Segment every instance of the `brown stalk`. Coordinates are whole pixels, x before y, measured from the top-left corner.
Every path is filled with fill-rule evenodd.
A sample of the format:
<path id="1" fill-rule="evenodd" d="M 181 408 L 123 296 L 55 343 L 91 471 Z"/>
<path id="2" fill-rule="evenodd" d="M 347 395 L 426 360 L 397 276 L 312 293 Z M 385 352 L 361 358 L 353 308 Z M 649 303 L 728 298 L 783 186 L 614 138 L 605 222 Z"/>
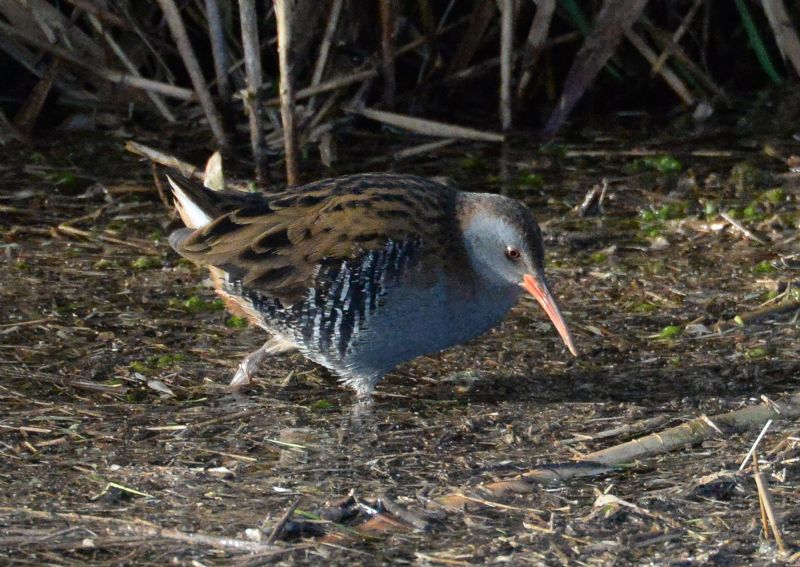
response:
<path id="1" fill-rule="evenodd" d="M 242 40 L 243 44 L 247 86 L 243 99 L 249 122 L 251 141 L 251 148 L 255 164 L 257 184 L 265 185 L 267 180 L 267 155 L 264 143 L 264 131 L 261 114 L 261 98 L 262 72 L 259 44 L 258 24 L 255 0 L 239 0 Z"/>
<path id="2" fill-rule="evenodd" d="M 209 34 L 212 50 L 212 54 L 216 78 L 216 84 L 219 97 L 224 109 L 231 99 L 231 88 L 228 73 L 228 54 L 225 40 L 224 29 L 220 7 L 219 0 L 205 0 L 206 16 L 209 29 Z"/>
<path id="3" fill-rule="evenodd" d="M 16 129 L 26 135 L 30 134 L 40 113 L 46 99 L 56 79 L 60 69 L 60 60 L 56 58 L 49 62 L 42 76 L 32 90 L 26 102 L 15 117 L 13 123 Z"/>
<path id="4" fill-rule="evenodd" d="M 671 56 L 680 61 L 693 76 L 710 92 L 724 100 L 729 100 L 723 89 L 717 85 L 705 71 L 687 55 L 680 45 L 673 42 L 673 40 L 667 33 L 651 24 L 647 18 L 643 17 L 641 20 L 650 35 L 660 49 L 665 50 L 662 55 L 668 51 Z M 655 66 L 660 70 L 663 65 Z"/>
<path id="5" fill-rule="evenodd" d="M 670 42 L 664 49 L 652 66 L 652 74 L 659 73 L 661 68 L 677 46 L 682 38 L 704 0 L 695 0 L 695 2 L 684 17 L 679 26 L 670 38 Z"/>
<path id="6" fill-rule="evenodd" d="M 145 158 L 153 162 L 179 171 L 184 177 L 197 179 L 202 182 L 204 177 L 203 172 L 198 168 L 191 164 L 182 161 L 172 156 L 150 147 L 133 141 L 128 141 L 125 146 L 125 150 L 134 154 Z"/>
<path id="7" fill-rule="evenodd" d="M 523 53 L 521 67 L 522 72 L 517 89 L 516 97 L 518 101 L 524 99 L 528 86 L 533 75 L 533 69 L 544 47 L 552 19 L 556 6 L 555 0 L 541 0 L 537 5 L 536 13 L 527 37 Z"/>
<path id="8" fill-rule="evenodd" d="M 290 60 L 291 38 L 291 0 L 273 0 L 277 25 L 280 78 L 280 84 L 279 89 L 281 105 L 281 114 L 283 126 L 287 181 L 288 185 L 296 185 L 299 180 L 297 140 L 295 121 L 295 104 L 293 90 L 292 69 Z"/>
<path id="9" fill-rule="evenodd" d="M 487 0 L 476 0 L 472 12 L 469 17 L 469 25 L 465 32 L 451 61 L 446 74 L 451 75 L 461 70 L 469 64 L 478 48 L 483 37 L 491 21 L 495 7 L 494 2 Z"/>
<path id="10" fill-rule="evenodd" d="M 343 0 L 333 0 L 327 20 L 326 28 L 322 40 L 320 44 L 319 53 L 312 76 L 311 85 L 312 87 L 320 84 L 326 68 L 331 46 L 337 29 L 343 5 Z M 316 105 L 316 101 L 312 98 L 309 104 L 313 109 Z"/>
<path id="11" fill-rule="evenodd" d="M 394 106 L 396 84 L 395 73 L 394 56 L 394 6 L 392 0 L 379 0 L 381 27 L 382 69 L 383 81 L 383 97 L 384 105 L 391 110 Z"/>
<path id="12" fill-rule="evenodd" d="M 787 11 L 783 0 L 762 0 L 761 3 L 775 36 L 775 39 L 783 57 L 789 59 L 797 75 L 800 76 L 800 40 L 794 25 Z"/>
<path id="13" fill-rule="evenodd" d="M 272 545 L 281 535 L 287 523 L 302 500 L 298 499 L 290 505 L 290 506 L 274 526 L 265 543 L 268 546 Z"/>
<path id="14" fill-rule="evenodd" d="M 191 80 L 212 132 L 220 148 L 227 148 L 228 142 L 223 128 L 221 116 L 211 97 L 208 86 L 188 37 L 185 26 L 174 0 L 158 0 L 177 47 Z"/>
<path id="15" fill-rule="evenodd" d="M 762 509 L 762 514 L 765 513 L 780 553 L 785 555 L 787 550 L 784 542 L 777 515 L 766 478 L 760 470 L 758 466 L 757 456 L 754 452 L 753 456 L 754 472 L 754 479 L 756 483 L 758 492 L 760 505 Z M 769 536 L 765 526 L 765 536 Z"/>

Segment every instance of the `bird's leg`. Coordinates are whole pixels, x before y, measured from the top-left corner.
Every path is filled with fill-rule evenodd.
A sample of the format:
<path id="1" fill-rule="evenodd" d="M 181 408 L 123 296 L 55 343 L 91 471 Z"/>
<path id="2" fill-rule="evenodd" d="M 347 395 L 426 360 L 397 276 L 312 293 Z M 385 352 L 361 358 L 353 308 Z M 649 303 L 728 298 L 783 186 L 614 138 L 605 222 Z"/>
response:
<path id="1" fill-rule="evenodd" d="M 247 355 L 240 363 L 234 376 L 229 385 L 230 388 L 236 389 L 241 387 L 250 383 L 250 379 L 257 371 L 259 367 L 266 357 L 277 354 L 293 350 L 297 348 L 294 344 L 278 337 L 273 337 L 257 350 Z"/>

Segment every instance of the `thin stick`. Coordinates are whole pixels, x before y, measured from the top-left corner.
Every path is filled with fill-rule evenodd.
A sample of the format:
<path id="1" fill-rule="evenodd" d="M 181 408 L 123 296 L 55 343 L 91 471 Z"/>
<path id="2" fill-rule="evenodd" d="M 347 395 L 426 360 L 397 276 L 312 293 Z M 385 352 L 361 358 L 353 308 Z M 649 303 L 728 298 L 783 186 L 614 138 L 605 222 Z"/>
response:
<path id="1" fill-rule="evenodd" d="M 297 499 L 294 503 L 293 502 L 283 515 L 274 526 L 269 536 L 266 541 L 266 545 L 269 546 L 274 543 L 284 530 L 286 523 L 290 520 L 293 513 L 300 503 L 301 499 Z"/>
<path id="2" fill-rule="evenodd" d="M 501 0 L 501 24 L 500 47 L 501 66 L 500 67 L 500 86 L 499 111 L 503 131 L 509 130 L 512 126 L 511 89 L 511 79 L 513 56 L 513 28 L 514 6 L 513 0 Z"/>
<path id="3" fill-rule="evenodd" d="M 157 0 L 164 14 L 174 40 L 189 75 L 212 132 L 220 148 L 227 148 L 228 142 L 222 124 L 222 119 L 211 97 L 208 86 L 192 47 L 183 21 L 174 0 Z"/>
<path id="4" fill-rule="evenodd" d="M 287 183 L 294 186 L 299 182 L 297 141 L 296 134 L 292 72 L 291 63 L 289 59 L 291 44 L 291 0 L 273 0 L 277 25 L 280 78 L 280 85 L 279 89 L 281 105 L 281 114 L 283 126 Z"/>
<path id="5" fill-rule="evenodd" d="M 746 237 L 750 239 L 763 245 L 766 245 L 767 243 L 761 239 L 737 221 L 724 212 L 719 212 L 720 216 Z"/>
<path id="6" fill-rule="evenodd" d="M 393 126 L 405 129 L 422 135 L 480 141 L 501 142 L 505 139 L 502 134 L 474 129 L 405 115 L 396 113 L 366 108 L 351 109 L 347 111 L 359 114 L 371 119 Z"/>
<path id="7" fill-rule="evenodd" d="M 384 103 L 387 108 L 393 108 L 396 88 L 394 56 L 394 6 L 392 0 L 378 0 L 380 9 L 381 31 L 382 65 L 382 71 L 384 83 L 383 98 Z"/>
<path id="8" fill-rule="evenodd" d="M 255 0 L 239 0 L 242 40 L 244 51 L 247 84 L 247 88 L 244 94 L 244 105 L 248 115 L 251 138 L 251 147 L 255 163 L 257 182 L 262 185 L 266 184 L 267 170 L 267 155 L 264 143 L 263 128 L 261 113 L 261 98 L 262 70 L 259 46 L 258 22 L 255 4 Z"/>
<path id="9" fill-rule="evenodd" d="M 760 501 L 766 513 L 773 534 L 779 550 L 781 554 L 786 554 L 786 548 L 781 531 L 774 505 L 771 496 L 768 483 L 762 472 L 758 468 L 757 458 L 754 453 L 753 458 L 755 469 L 754 477 L 757 487 Z"/>
<path id="10" fill-rule="evenodd" d="M 768 420 L 743 460 L 738 470 L 741 471 L 743 470 L 747 463 L 754 454 L 759 444 L 763 438 L 769 428 L 773 422 L 773 419 Z"/>
<path id="11" fill-rule="evenodd" d="M 231 101 L 231 90 L 228 72 L 228 59 L 227 46 L 225 40 L 225 34 L 219 2 L 219 0 L 205 0 L 206 16 L 208 23 L 216 80 L 217 91 L 221 102 L 224 108 Z"/>

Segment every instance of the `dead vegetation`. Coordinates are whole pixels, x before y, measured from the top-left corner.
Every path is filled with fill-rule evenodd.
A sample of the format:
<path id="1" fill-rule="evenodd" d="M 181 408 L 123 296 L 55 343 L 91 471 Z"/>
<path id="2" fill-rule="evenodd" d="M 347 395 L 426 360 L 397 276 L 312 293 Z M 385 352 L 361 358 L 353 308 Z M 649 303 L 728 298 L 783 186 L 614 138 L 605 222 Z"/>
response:
<path id="1" fill-rule="evenodd" d="M 677 3 L 640 0 L 607 0 L 603 2 L 488 0 L 470 2 L 381 0 L 365 4 L 351 0 L 191 1 L 160 0 L 152 2 L 70 0 L 66 2 L 4 0 L 0 2 L 0 64 L 11 79 L 4 87 L 0 139 L 29 140 L 38 121 L 46 131 L 60 121 L 68 129 L 90 129 L 113 114 L 172 125 L 200 125 L 215 149 L 241 160 L 248 155 L 257 184 L 267 187 L 283 167 L 289 185 L 300 181 L 300 157 L 314 150 L 326 165 L 334 164 L 343 133 L 356 115 L 398 131 L 421 133 L 444 145 L 458 139 L 501 141 L 516 124 L 550 138 L 562 129 L 578 104 L 595 87 L 599 113 L 606 110 L 599 100 L 620 98 L 615 110 L 653 98 L 702 124 L 713 114 L 735 107 L 739 83 L 750 89 L 796 81 L 800 66 L 797 8 L 781 0 L 723 3 L 698 0 Z M 249 151 L 244 149 L 244 133 L 249 133 Z"/>

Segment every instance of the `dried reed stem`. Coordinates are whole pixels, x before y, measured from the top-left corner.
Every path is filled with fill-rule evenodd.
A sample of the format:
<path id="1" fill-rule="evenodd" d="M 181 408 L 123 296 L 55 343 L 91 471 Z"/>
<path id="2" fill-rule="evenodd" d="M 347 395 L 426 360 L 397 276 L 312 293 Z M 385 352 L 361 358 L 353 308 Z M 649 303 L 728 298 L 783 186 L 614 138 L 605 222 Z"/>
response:
<path id="1" fill-rule="evenodd" d="M 540 0 L 537 5 L 536 14 L 529 30 L 524 49 L 521 66 L 522 75 L 519 80 L 516 96 L 519 102 L 525 97 L 528 85 L 533 75 L 533 69 L 544 47 L 544 43 L 547 38 L 549 29 L 556 6 L 555 0 Z"/>
<path id="2" fill-rule="evenodd" d="M 224 108 L 231 101 L 231 90 L 228 72 L 228 54 L 225 39 L 225 34 L 220 7 L 219 0 L 205 0 L 206 16 L 208 24 L 213 59 L 216 78 L 217 91 L 221 102 Z"/>
<path id="3" fill-rule="evenodd" d="M 280 78 L 280 85 L 279 89 L 281 105 L 281 115 L 283 124 L 287 183 L 295 186 L 299 180 L 297 143 L 292 73 L 291 63 L 289 59 L 291 43 L 291 0 L 273 0 L 277 25 Z"/>
<path id="4" fill-rule="evenodd" d="M 185 66 L 189 74 L 196 93 L 208 121 L 213 134 L 219 146 L 226 149 L 228 144 L 222 123 L 221 117 L 211 97 L 208 86 L 188 37 L 185 26 L 174 0 L 157 0 L 165 16 L 172 35 Z"/>
<path id="5" fill-rule="evenodd" d="M 323 77 L 331 47 L 338 24 L 342 10 L 343 0 L 333 0 L 333 1 L 327 21 L 326 27 L 323 38 L 320 45 L 319 53 L 312 76 L 311 87 L 319 85 Z M 316 100 L 312 98 L 309 104 L 313 108 L 316 104 Z"/>
<path id="6" fill-rule="evenodd" d="M 757 456 L 753 453 L 753 459 L 755 471 L 754 478 L 757 486 L 760 504 L 766 514 L 772 532 L 779 550 L 780 554 L 786 554 L 786 549 L 777 515 L 766 478 L 758 467 Z M 768 536 L 767 532 L 764 536 Z"/>
<path id="7" fill-rule="evenodd" d="M 257 182 L 262 185 L 266 183 L 267 169 L 267 156 L 264 139 L 264 131 L 261 114 L 261 100 L 262 70 L 259 45 L 258 23 L 255 0 L 239 0 L 242 39 L 247 82 L 247 88 L 243 98 L 249 121 L 251 141 L 251 147 L 255 164 Z"/>
<path id="8" fill-rule="evenodd" d="M 384 83 L 383 97 L 384 105 L 390 109 L 394 107 L 396 84 L 394 58 L 394 6 L 392 0 L 378 0 L 380 9 L 381 33 L 382 63 L 382 71 Z"/>

